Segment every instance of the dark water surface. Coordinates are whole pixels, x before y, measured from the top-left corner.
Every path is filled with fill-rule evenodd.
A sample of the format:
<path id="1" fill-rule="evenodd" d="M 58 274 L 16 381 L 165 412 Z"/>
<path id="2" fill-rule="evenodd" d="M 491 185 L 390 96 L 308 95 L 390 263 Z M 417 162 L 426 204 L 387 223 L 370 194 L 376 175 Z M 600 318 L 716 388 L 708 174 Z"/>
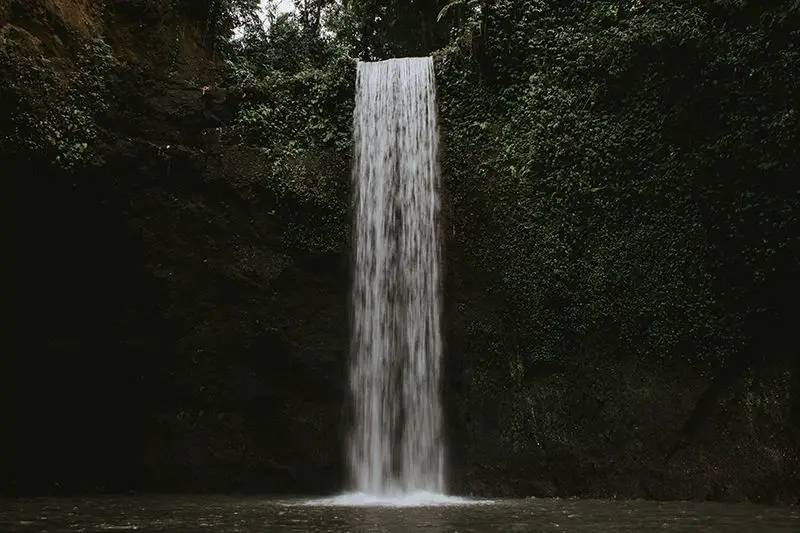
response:
<path id="1" fill-rule="evenodd" d="M 738 533 L 775 532 L 800 533 L 800 509 L 793 507 L 771 507 L 701 503 L 618 502 L 581 500 L 509 500 L 478 504 L 445 505 L 424 507 L 358 507 L 305 505 L 302 501 L 225 497 L 130 497 L 83 499 L 44 499 L 0 500 L 0 532 L 97 532 L 120 531 L 157 532 L 312 532 L 356 532 L 360 533 L 417 531 L 458 533 L 509 532 L 653 532 L 660 531 L 681 532 L 712 531 Z"/>

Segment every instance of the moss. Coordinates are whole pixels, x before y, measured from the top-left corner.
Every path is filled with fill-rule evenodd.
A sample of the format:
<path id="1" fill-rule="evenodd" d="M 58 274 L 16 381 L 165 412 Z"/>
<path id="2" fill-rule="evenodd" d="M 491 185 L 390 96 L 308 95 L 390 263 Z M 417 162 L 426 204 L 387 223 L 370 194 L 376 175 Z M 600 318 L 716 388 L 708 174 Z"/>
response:
<path id="1" fill-rule="evenodd" d="M 451 209 L 448 257 L 456 256 L 458 278 L 488 280 L 460 298 L 478 307 L 485 298 L 503 303 L 488 312 L 500 315 L 500 332 L 483 332 L 471 318 L 457 334 L 468 335 L 467 348 L 457 356 L 468 388 L 457 400 L 467 404 L 468 453 L 504 464 L 511 460 L 491 450 L 499 434 L 504 449 L 527 465 L 529 477 L 553 477 L 554 473 L 534 464 L 541 459 L 563 458 L 566 473 L 578 479 L 559 488 L 572 494 L 610 488 L 642 465 L 659 465 L 666 443 L 678 438 L 663 427 L 677 432 L 697 402 L 680 390 L 701 391 L 707 376 L 728 371 L 730 363 L 758 369 L 765 359 L 787 368 L 771 337 L 789 338 L 796 278 L 797 227 L 789 213 L 800 207 L 794 180 L 799 160 L 787 147 L 799 139 L 786 125 L 797 117 L 789 108 L 800 87 L 785 74 L 799 67 L 800 54 L 787 43 L 797 27 L 796 13 L 783 7 L 709 6 L 663 1 L 625 10 L 612 2 L 553 3 L 503 0 L 491 4 L 480 29 L 470 28 L 435 56 L 442 132 L 442 166 Z M 785 388 L 769 383 L 732 402 L 729 410 L 766 423 L 791 404 Z M 742 447 L 761 431 L 719 421 L 724 416 L 714 410 L 701 425 L 735 432 Z M 717 443 L 703 442 L 693 460 L 698 470 L 710 464 Z M 627 479 L 626 495 L 639 495 L 636 481 Z M 768 453 L 749 448 L 751 460 Z M 787 433 L 791 422 L 771 425 Z M 540 369 L 562 366 L 555 376 Z M 752 473 L 754 477 L 770 475 L 768 468 Z M 782 390 L 768 399 L 763 390 Z"/>
<path id="2" fill-rule="evenodd" d="M 491 289 L 507 301 L 508 329 L 523 333 L 524 359 L 567 357 L 597 330 L 615 338 L 609 350 L 629 350 L 637 357 L 679 360 L 702 367 L 713 364 L 732 342 L 743 342 L 744 321 L 755 319 L 751 307 L 713 281 L 738 270 L 736 254 L 728 252 L 730 244 L 759 266 L 749 270 L 758 280 L 777 265 L 775 250 L 796 247 L 797 237 L 786 232 L 790 212 L 800 204 L 789 183 L 798 160 L 786 149 L 798 137 L 784 126 L 790 118 L 788 94 L 798 87 L 784 78 L 787 62 L 799 64 L 797 51 L 764 52 L 770 23 L 727 33 L 719 32 L 720 21 L 703 8 L 666 1 L 628 12 L 611 5 L 584 2 L 546 7 L 538 2 L 499 2 L 490 12 L 480 51 L 474 48 L 475 38 L 459 39 L 436 55 L 443 140 L 443 169 L 456 223 L 457 245 L 467 248 L 472 267 L 494 272 L 498 284 Z M 752 86 L 742 87 L 729 70 L 751 69 L 755 76 Z M 777 138 L 768 156 L 753 146 L 762 138 Z M 768 294 L 742 276 L 738 282 L 742 290 Z M 754 164 L 755 160 L 781 161 L 782 168 Z M 737 317 L 722 305 L 723 300 L 741 311 Z M 656 51 L 662 59 L 655 64 L 650 61 Z M 766 188 L 758 175 L 774 182 Z M 724 14 L 734 20 L 737 7 Z M 724 206 L 723 196 L 738 204 Z M 480 62 L 481 53 L 492 61 Z"/>
<path id="3" fill-rule="evenodd" d="M 275 198 L 276 208 L 290 222 L 281 239 L 287 246 L 317 252 L 341 251 L 346 248 L 348 232 L 349 185 L 355 72 L 353 63 L 346 59 L 334 60 L 326 69 L 312 69 L 289 75 L 275 72 L 257 85 L 247 85 L 238 88 L 241 102 L 238 114 L 227 134 L 242 143 L 260 148 L 264 161 L 263 173 L 258 183 Z"/>

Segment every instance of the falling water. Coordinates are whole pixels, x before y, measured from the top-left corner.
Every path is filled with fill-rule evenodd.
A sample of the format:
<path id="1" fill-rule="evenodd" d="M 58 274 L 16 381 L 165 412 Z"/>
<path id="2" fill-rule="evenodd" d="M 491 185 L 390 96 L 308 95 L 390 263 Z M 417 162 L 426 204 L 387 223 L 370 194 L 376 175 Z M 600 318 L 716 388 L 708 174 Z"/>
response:
<path id="1" fill-rule="evenodd" d="M 435 84 L 433 65 L 431 58 L 410 58 L 358 64 L 354 125 L 355 145 L 354 185 L 355 197 L 355 268 L 352 294 L 353 316 L 351 382 L 355 417 L 349 444 L 349 461 L 354 489 L 373 495 L 398 495 L 420 492 L 442 493 L 444 489 L 444 459 L 440 381 L 442 345 L 440 329 L 440 249 L 437 222 L 439 208 Z"/>

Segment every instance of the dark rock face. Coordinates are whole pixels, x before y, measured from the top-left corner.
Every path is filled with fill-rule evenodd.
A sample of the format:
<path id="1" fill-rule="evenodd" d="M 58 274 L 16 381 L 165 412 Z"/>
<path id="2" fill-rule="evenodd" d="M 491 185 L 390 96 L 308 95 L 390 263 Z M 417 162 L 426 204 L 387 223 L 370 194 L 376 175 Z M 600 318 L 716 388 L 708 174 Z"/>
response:
<path id="1" fill-rule="evenodd" d="M 231 120 L 237 103 L 222 89 L 196 87 L 131 69 L 120 71 L 112 90 L 116 105 L 105 115 L 99 151 L 91 163 L 76 171 L 65 172 L 44 155 L 4 156 L 2 194 L 8 287 L 4 297 L 9 319 L 0 380 L 1 416 L 6 438 L 0 446 L 0 490 L 14 494 L 102 490 L 240 490 L 321 493 L 340 489 L 342 477 L 341 424 L 347 339 L 348 251 L 316 253 L 291 246 L 285 237 L 292 220 L 275 216 L 276 202 L 263 183 L 264 155 L 257 149 L 219 144 L 215 129 Z"/>

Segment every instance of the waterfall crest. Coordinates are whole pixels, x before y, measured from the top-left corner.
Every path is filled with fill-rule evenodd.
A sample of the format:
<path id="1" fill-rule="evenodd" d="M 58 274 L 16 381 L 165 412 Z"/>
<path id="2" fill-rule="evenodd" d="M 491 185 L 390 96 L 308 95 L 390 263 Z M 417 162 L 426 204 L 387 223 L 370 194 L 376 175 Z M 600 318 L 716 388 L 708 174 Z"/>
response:
<path id="1" fill-rule="evenodd" d="M 358 64 L 354 127 L 355 159 L 354 163 L 355 259 L 352 293 L 352 324 L 350 382 L 355 417 L 349 438 L 348 459 L 353 489 L 367 494 L 392 495 L 423 491 L 435 493 L 444 492 L 444 451 L 440 389 L 442 345 L 440 320 L 441 310 L 441 257 L 438 222 L 439 198 L 438 138 L 434 70 L 431 58 L 408 58 Z"/>

